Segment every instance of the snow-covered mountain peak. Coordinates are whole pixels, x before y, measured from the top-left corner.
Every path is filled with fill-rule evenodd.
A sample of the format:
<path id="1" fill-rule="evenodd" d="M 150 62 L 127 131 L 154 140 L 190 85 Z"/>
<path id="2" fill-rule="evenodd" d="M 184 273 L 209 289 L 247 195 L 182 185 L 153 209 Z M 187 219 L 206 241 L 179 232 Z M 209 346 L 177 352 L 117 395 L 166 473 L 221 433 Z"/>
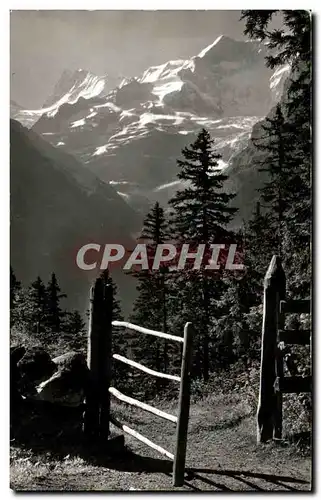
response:
<path id="1" fill-rule="evenodd" d="M 43 108 L 45 109 L 62 100 L 65 101 L 64 96 L 68 96 L 73 100 L 83 97 L 87 99 L 101 94 L 105 88 L 108 80 L 108 76 L 98 76 L 85 69 L 81 69 L 74 70 L 64 70 L 60 78 L 54 88 L 52 94 L 48 100 L 44 103 Z"/>
<path id="2" fill-rule="evenodd" d="M 152 96 L 156 96 L 156 106 L 163 105 L 164 97 L 168 94 L 178 91 L 182 88 L 183 82 L 180 75 L 181 71 L 189 66 L 189 60 L 183 60 L 173 60 L 169 61 L 164 64 L 148 68 L 138 80 L 142 84 L 152 84 L 151 92 Z"/>
<path id="3" fill-rule="evenodd" d="M 18 114 L 10 115 L 29 128 L 34 125 L 41 116 L 47 116 L 49 119 L 55 117 L 63 105 L 74 105 L 82 99 L 90 101 L 105 98 L 112 89 L 116 87 L 124 79 L 121 77 L 98 76 L 85 69 L 80 68 L 76 70 L 64 70 L 60 78 L 54 88 L 52 94 L 45 102 L 42 108 L 35 110 L 21 110 Z"/>
<path id="4" fill-rule="evenodd" d="M 221 34 L 214 42 L 202 50 L 199 54 L 187 59 L 170 60 L 162 64 L 149 67 L 141 75 L 128 78 L 118 77 L 98 76 L 82 68 L 75 70 L 65 70 L 57 83 L 51 96 L 40 110 L 26 110 L 21 112 L 21 122 L 30 126 L 43 116 L 51 119 L 59 115 L 65 118 L 71 114 L 77 114 L 69 125 L 74 128 L 74 123 L 83 124 L 83 116 L 77 116 L 85 107 L 87 112 L 86 117 L 93 117 L 92 113 L 87 110 L 111 101 L 123 111 L 132 108 L 140 108 L 145 111 L 154 108 L 163 109 L 162 113 L 167 113 L 172 110 L 192 112 L 203 115 L 214 113 L 218 116 L 240 115 L 244 114 L 258 115 L 261 107 L 263 116 L 269 105 L 271 91 L 276 96 L 277 78 L 271 88 L 264 86 L 258 77 L 264 74 L 264 83 L 272 74 L 264 65 L 264 55 L 260 53 L 263 45 L 256 42 L 237 41 Z"/>
<path id="5" fill-rule="evenodd" d="M 183 148 L 192 141 L 199 130 L 205 126 L 215 140 L 215 147 L 222 155 L 221 168 L 225 167 L 236 153 L 246 146 L 253 125 L 269 112 L 282 92 L 283 84 L 289 70 L 285 67 L 277 68 L 274 72 L 265 65 L 266 48 L 260 42 L 238 41 L 222 35 L 196 55 L 188 59 L 172 59 L 161 64 L 151 66 L 139 75 L 115 78 L 114 83 L 106 76 L 97 76 L 83 69 L 64 72 L 46 106 L 38 111 L 18 111 L 21 117 L 24 112 L 29 121 L 36 116 L 38 120 L 33 129 L 54 145 L 74 155 L 103 180 L 122 183 L 121 193 L 141 211 L 142 198 L 145 203 L 152 200 L 165 201 L 178 186 L 176 160 Z"/>
<path id="6" fill-rule="evenodd" d="M 222 40 L 223 36 L 224 35 L 220 35 L 214 42 L 205 48 L 199 53 L 197 57 L 202 58 L 204 57 L 206 53 L 210 50 Z"/>
<path id="7" fill-rule="evenodd" d="M 199 60 L 204 58 L 208 64 L 210 60 L 213 64 L 217 64 L 227 62 L 249 62 L 254 64 L 260 60 L 262 60 L 262 54 L 258 57 L 259 52 L 265 53 L 266 49 L 261 42 L 249 40 L 236 40 L 224 35 L 220 35 L 214 42 L 202 50 L 195 58 Z"/>

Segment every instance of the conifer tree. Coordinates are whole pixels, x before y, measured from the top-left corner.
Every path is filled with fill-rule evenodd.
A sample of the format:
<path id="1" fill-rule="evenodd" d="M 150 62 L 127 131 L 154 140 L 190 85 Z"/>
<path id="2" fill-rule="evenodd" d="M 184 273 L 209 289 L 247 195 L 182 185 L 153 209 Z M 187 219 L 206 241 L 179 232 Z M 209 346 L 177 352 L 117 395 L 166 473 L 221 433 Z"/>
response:
<path id="1" fill-rule="evenodd" d="M 21 289 L 21 282 L 17 280 L 16 276 L 13 270 L 12 266 L 10 266 L 10 307 L 13 308 L 15 307 L 16 296 L 18 291 Z"/>
<path id="2" fill-rule="evenodd" d="M 229 235 L 226 227 L 238 209 L 230 207 L 229 203 L 235 195 L 224 192 L 223 186 L 228 177 L 220 172 L 219 160 L 223 157 L 213 150 L 213 142 L 207 130 L 202 129 L 194 143 L 182 150 L 183 160 L 178 159 L 177 163 L 180 168 L 177 177 L 181 180 L 189 183 L 189 187 L 178 191 L 170 201 L 174 211 L 172 219 L 172 225 L 178 237 L 187 241 L 194 241 L 198 243 L 211 243 Z"/>
<path id="3" fill-rule="evenodd" d="M 152 270 L 153 261 L 157 245 L 164 243 L 168 238 L 168 232 L 167 223 L 163 209 L 157 201 L 152 209 L 147 215 L 145 219 L 141 235 L 139 239 L 145 243 L 149 259 L 149 270 L 137 270 L 132 273 L 138 280 L 137 288 L 138 296 L 135 302 L 131 319 L 134 323 L 148 327 L 157 330 L 167 332 L 168 328 L 167 319 L 168 314 L 167 309 L 167 297 L 168 293 L 167 274 L 167 268 L 161 265 L 159 269 Z M 168 346 L 166 341 L 159 341 L 157 338 L 149 339 L 148 343 L 140 336 L 135 339 L 135 347 L 136 355 L 155 366 L 158 371 L 162 369 L 166 372 L 168 367 Z"/>
<path id="4" fill-rule="evenodd" d="M 272 257 L 278 250 L 278 235 L 275 231 L 274 226 L 269 213 L 262 213 L 261 203 L 257 202 L 255 210 L 253 211 L 251 219 L 245 224 L 244 235 L 244 254 L 246 269 L 251 272 L 252 277 L 258 286 L 258 293 L 261 298 L 261 289 L 266 271 Z"/>
<path id="5" fill-rule="evenodd" d="M 28 290 L 25 311 L 26 316 L 29 327 L 30 333 L 36 334 L 39 340 L 44 340 L 45 336 L 47 319 L 47 293 L 46 288 L 41 278 L 38 276 L 36 280 L 31 284 Z"/>
<path id="6" fill-rule="evenodd" d="M 311 276 L 311 250 L 310 245 L 311 223 L 311 148 L 312 136 L 311 130 L 312 118 L 311 108 L 312 88 L 312 24 L 311 12 L 302 10 L 276 11 L 250 11 L 242 11 L 242 17 L 246 23 L 245 34 L 252 38 L 267 42 L 270 53 L 267 57 L 267 64 L 271 69 L 286 63 L 291 65 L 291 75 L 285 85 L 286 95 L 283 112 L 291 139 L 288 143 L 292 154 L 291 165 L 291 171 L 286 182 L 288 193 L 288 207 L 286 211 L 286 218 L 284 235 L 285 239 L 285 246 L 284 250 L 286 271 L 289 277 L 288 284 L 293 293 L 299 297 L 306 296 L 309 292 Z M 270 29 L 271 18 L 277 13 L 283 16 L 283 27 L 279 29 Z"/>
<path id="7" fill-rule="evenodd" d="M 61 290 L 58 283 L 55 273 L 52 273 L 51 278 L 46 288 L 47 301 L 46 302 L 46 324 L 49 329 L 54 336 L 60 335 L 62 328 L 63 321 L 65 317 L 65 312 L 61 309 L 60 304 L 61 299 L 66 297 L 66 294 L 61 293 Z"/>
<path id="8" fill-rule="evenodd" d="M 223 191 L 224 182 L 228 177 L 220 171 L 219 162 L 222 156 L 213 150 L 213 142 L 208 131 L 203 128 L 194 143 L 182 150 L 183 160 L 177 160 L 180 170 L 177 177 L 189 185 L 177 193 L 170 202 L 173 209 L 172 218 L 173 231 L 178 240 L 183 243 L 196 244 L 205 244 L 208 250 L 211 243 L 223 243 L 231 241 L 232 234 L 226 229 L 228 224 L 237 210 L 229 205 L 235 194 L 229 194 Z M 207 380 L 209 372 L 209 332 L 212 316 L 211 300 L 220 296 L 219 278 L 213 281 L 204 270 L 204 265 L 200 270 L 189 274 L 188 282 L 179 284 L 185 288 L 193 288 L 193 292 L 189 289 L 183 300 L 193 300 L 190 311 L 194 316 L 199 318 L 199 329 L 202 336 L 197 340 L 202 344 L 197 346 L 199 357 L 202 352 L 202 377 Z M 178 277 L 178 281 L 182 280 L 183 273 Z M 180 303 L 179 310 L 184 306 Z"/>
<path id="9" fill-rule="evenodd" d="M 69 348 L 73 350 L 81 350 L 85 352 L 87 348 L 87 332 L 85 323 L 82 318 L 80 313 L 76 310 L 66 313 L 64 324 L 64 330 L 63 337 L 65 342 L 67 342 Z"/>
<path id="10" fill-rule="evenodd" d="M 266 59 L 268 67 L 273 68 L 288 63 L 291 67 L 291 74 L 289 80 L 286 84 L 285 117 L 292 139 L 291 147 L 292 153 L 292 174 L 287 181 L 288 189 L 292 194 L 292 205 L 287 214 L 287 225 L 289 225 L 289 240 L 294 239 L 294 245 L 298 245 L 301 240 L 306 247 L 306 252 L 310 253 L 311 205 L 311 149 L 312 135 L 311 131 L 312 117 L 311 109 L 312 89 L 312 21 L 311 12 L 304 10 L 288 10 L 276 11 L 244 10 L 241 15 L 246 24 L 244 34 L 268 43 L 270 52 Z M 278 29 L 270 29 L 270 23 L 275 14 L 282 15 L 283 19 L 283 26 Z"/>
<path id="11" fill-rule="evenodd" d="M 273 69 L 277 66 L 287 63 L 291 63 L 295 67 L 299 66 L 300 62 L 311 63 L 311 30 L 312 24 L 311 13 L 307 10 L 243 10 L 241 19 L 245 20 L 245 27 L 244 34 L 253 39 L 257 39 L 267 43 L 271 53 L 266 57 L 267 66 Z M 275 29 L 271 29 L 270 24 L 274 15 L 282 15 L 282 27 Z"/>
<path id="12" fill-rule="evenodd" d="M 226 364 L 241 356 L 246 364 L 249 358 L 254 356 L 257 360 L 259 354 L 258 345 L 260 338 L 260 330 L 252 327 L 249 321 L 249 316 L 252 321 L 255 313 L 258 317 L 257 325 L 262 323 L 262 313 L 261 309 L 264 277 L 272 256 L 278 251 L 278 237 L 269 213 L 262 213 L 261 205 L 258 201 L 251 217 L 240 232 L 242 242 L 244 271 L 238 275 L 232 275 L 225 272 L 223 280 L 224 290 L 220 299 L 217 303 L 216 312 L 218 318 L 216 328 L 219 335 L 217 346 L 219 352 L 217 356 L 218 363 Z"/>
<path id="13" fill-rule="evenodd" d="M 264 132 L 259 139 L 251 139 L 257 149 L 265 153 L 260 163 L 261 167 L 259 171 L 268 172 L 268 180 L 265 184 L 264 188 L 260 189 L 262 199 L 265 203 L 271 218 L 271 224 L 275 231 L 277 236 L 277 245 L 278 253 L 283 256 L 284 234 L 286 223 L 286 215 L 292 203 L 292 194 L 289 184 L 293 171 L 296 160 L 292 150 L 293 138 L 289 131 L 282 112 L 281 105 L 277 104 L 273 118 L 267 117 L 262 127 Z"/>
<path id="14" fill-rule="evenodd" d="M 293 163 L 291 175 L 287 182 L 290 201 L 286 215 L 285 254 L 285 266 L 288 276 L 289 292 L 298 298 L 307 298 L 310 293 L 312 271 L 311 254 L 312 210 L 312 136 L 311 127 L 312 123 L 311 110 L 311 91 L 312 77 L 310 64 L 304 64 L 297 78 L 291 82 L 288 92 L 286 106 L 288 127 L 292 136 L 292 147 Z"/>
<path id="15" fill-rule="evenodd" d="M 10 324 L 12 327 L 15 323 L 17 319 L 17 308 L 19 305 L 19 298 L 21 290 L 21 282 L 17 280 L 17 279 L 14 272 L 12 267 L 10 265 Z"/>

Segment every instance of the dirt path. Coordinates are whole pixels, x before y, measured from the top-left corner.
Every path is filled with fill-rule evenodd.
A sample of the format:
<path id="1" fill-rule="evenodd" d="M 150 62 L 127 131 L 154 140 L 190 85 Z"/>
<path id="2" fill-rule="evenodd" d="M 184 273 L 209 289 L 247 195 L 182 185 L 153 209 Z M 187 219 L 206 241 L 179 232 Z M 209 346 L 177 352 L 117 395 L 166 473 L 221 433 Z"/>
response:
<path id="1" fill-rule="evenodd" d="M 185 486 L 174 490 L 193 491 L 263 491 L 272 490 L 287 491 L 310 490 L 311 459 L 300 454 L 295 446 L 287 443 L 257 446 L 255 432 L 256 424 L 252 409 L 236 399 L 220 397 L 214 402 L 206 401 L 192 405 L 189 429 Z M 38 454 L 29 450 L 13 447 L 12 452 L 11 477 L 11 487 L 16 490 L 92 490 L 116 490 L 167 491 L 172 490 L 172 463 L 129 436 L 126 436 L 126 444 L 130 452 L 111 460 L 105 453 L 92 457 L 84 456 L 79 452 L 69 453 L 58 459 L 49 454 Z M 175 440 L 175 430 L 171 424 L 131 408 L 123 418 L 128 424 L 172 452 Z M 172 405 L 164 403 L 162 409 L 173 412 Z"/>

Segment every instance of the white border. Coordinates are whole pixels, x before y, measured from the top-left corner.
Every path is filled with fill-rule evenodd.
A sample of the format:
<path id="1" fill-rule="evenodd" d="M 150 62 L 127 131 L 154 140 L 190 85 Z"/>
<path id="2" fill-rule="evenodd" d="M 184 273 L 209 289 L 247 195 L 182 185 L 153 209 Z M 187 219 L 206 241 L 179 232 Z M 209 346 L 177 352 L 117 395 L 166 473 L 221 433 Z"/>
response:
<path id="1" fill-rule="evenodd" d="M 254 9 L 286 9 L 290 10 L 299 9 L 301 10 L 306 9 L 317 11 L 318 2 L 314 0 L 306 2 L 301 2 L 297 0 L 283 0 L 282 2 L 275 0 L 271 0 L 265 3 L 252 0 L 247 0 L 243 2 L 235 0 L 226 0 L 220 3 L 207 0 L 197 0 L 197 9 L 194 1 L 187 0 L 183 3 L 177 0 L 155 0 L 151 1 L 145 0 L 136 1 L 134 5 L 133 0 L 118 0 L 117 3 L 104 0 L 93 0 L 89 3 L 85 0 L 80 0 L 76 1 L 72 0 L 56 0 L 55 2 L 49 1 L 45 3 L 41 0 L 26 1 L 20 0 L 13 0 L 7 3 L 6 8 L 12 9 L 29 10 L 101 10 L 201 10 L 205 9 L 212 10 L 231 10 Z"/>
<path id="2" fill-rule="evenodd" d="M 1 424 L 2 429 L 0 446 L 1 450 L 1 461 L 0 466 L 2 499 L 13 494 L 8 488 L 9 475 L 8 468 L 9 444 L 8 434 L 9 424 L 9 368 L 8 364 L 9 340 L 9 271 L 9 223 L 9 129 L 8 125 L 9 109 L 9 10 L 142 10 L 195 10 L 195 1 L 180 2 L 171 0 L 134 2 L 122 0 L 116 2 L 106 2 L 106 0 L 94 0 L 90 2 L 82 0 L 74 1 L 60 0 L 43 2 L 43 0 L 31 1 L 16 0 L 9 2 L 3 1 L 0 7 L 1 17 L 1 23 L 0 27 L 1 39 L 0 47 L 1 53 L 1 101 L 0 111 L 2 116 L 1 125 L 1 154 L 0 213 L 2 234 L 1 249 L 1 264 L 0 268 L 1 298 L 1 364 L 3 368 L 1 378 L 1 397 L 2 401 Z M 320 142 L 319 123 L 320 100 L 318 98 L 319 70 L 316 56 L 315 59 L 316 64 L 315 71 L 314 126 L 316 130 L 315 134 L 314 185 L 316 206 L 314 215 L 316 220 L 315 224 L 314 245 L 316 263 L 315 284 L 315 316 L 321 309 L 321 297 L 316 290 L 319 283 L 320 271 L 318 263 L 318 250 L 321 246 L 321 233 L 319 229 L 321 197 L 320 175 L 317 175 L 319 154 L 318 146 Z M 197 10 L 207 9 L 213 10 L 270 9 L 309 9 L 318 17 L 320 11 L 317 1 L 301 2 L 296 0 L 260 2 L 248 1 L 242 2 L 227 0 L 221 3 L 206 0 L 197 0 Z M 315 49 L 319 59 L 320 49 L 320 43 L 319 20 L 315 19 Z M 318 353 L 314 352 L 315 367 L 315 387 L 320 387 L 320 371 L 318 367 Z M 316 461 L 314 468 L 316 484 L 319 461 L 319 449 L 317 435 L 315 433 Z M 315 345 L 318 349 L 317 336 L 320 332 L 319 323 L 319 317 L 315 317 L 316 328 L 314 333 Z M 316 410 L 314 426 L 317 426 L 318 407 Z M 28 496 L 38 498 L 40 493 Z M 316 392 L 314 404 L 319 399 Z"/>

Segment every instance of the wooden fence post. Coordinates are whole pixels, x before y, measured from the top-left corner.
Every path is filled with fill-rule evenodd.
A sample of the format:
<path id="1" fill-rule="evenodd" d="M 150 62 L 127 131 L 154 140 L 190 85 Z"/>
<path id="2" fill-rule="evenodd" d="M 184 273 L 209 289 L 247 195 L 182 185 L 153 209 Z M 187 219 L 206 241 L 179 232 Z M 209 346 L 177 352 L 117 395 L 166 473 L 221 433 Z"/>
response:
<path id="1" fill-rule="evenodd" d="M 181 379 L 179 399 L 179 410 L 177 426 L 176 445 L 175 455 L 173 467 L 173 486 L 182 486 L 184 482 L 185 461 L 186 457 L 187 437 L 189 415 L 190 399 L 190 372 L 193 335 L 194 331 L 192 323 L 186 323 L 184 330 L 184 339 L 181 372 Z"/>
<path id="2" fill-rule="evenodd" d="M 284 313 L 280 311 L 281 300 L 285 299 L 286 284 L 284 275 L 284 283 L 280 282 L 279 289 L 277 293 L 277 330 L 276 353 L 276 358 L 275 362 L 276 372 L 275 393 L 276 401 L 275 413 L 274 428 L 274 432 L 273 437 L 277 439 L 282 439 L 283 415 L 283 401 L 282 388 L 284 376 L 284 361 L 283 357 L 284 355 L 282 350 L 279 346 L 280 341 L 279 334 L 279 330 L 284 330 L 285 318 Z"/>
<path id="3" fill-rule="evenodd" d="M 276 381 L 277 336 L 278 324 L 279 302 L 285 291 L 285 276 L 280 257 L 274 254 L 271 261 L 264 280 L 264 292 L 263 317 L 261 355 L 260 386 L 259 398 L 257 416 L 257 442 L 264 442 L 272 438 L 277 418 L 277 399 L 274 385 Z"/>
<path id="4" fill-rule="evenodd" d="M 86 397 L 85 395 L 86 402 L 84 420 L 84 432 L 87 437 L 94 437 L 98 435 L 99 429 L 99 403 L 97 385 L 97 377 L 95 377 L 94 369 L 97 364 L 95 355 L 97 352 L 97 336 L 95 333 L 95 300 L 97 300 L 97 294 L 99 291 L 97 291 L 96 282 L 95 285 L 90 288 L 89 309 L 88 341 L 87 346 L 87 363 L 90 373 L 90 379 L 86 389 Z"/>
<path id="5" fill-rule="evenodd" d="M 112 329 L 111 325 L 112 307 L 112 291 L 110 285 L 105 285 L 101 278 L 97 278 L 90 292 L 90 313 L 88 337 L 88 343 L 87 364 L 90 371 L 90 382 L 86 396 L 86 407 L 84 423 L 84 431 L 87 436 L 98 438 L 99 435 L 108 436 L 109 432 L 109 394 L 108 390 L 110 385 L 111 367 L 111 333 Z"/>

